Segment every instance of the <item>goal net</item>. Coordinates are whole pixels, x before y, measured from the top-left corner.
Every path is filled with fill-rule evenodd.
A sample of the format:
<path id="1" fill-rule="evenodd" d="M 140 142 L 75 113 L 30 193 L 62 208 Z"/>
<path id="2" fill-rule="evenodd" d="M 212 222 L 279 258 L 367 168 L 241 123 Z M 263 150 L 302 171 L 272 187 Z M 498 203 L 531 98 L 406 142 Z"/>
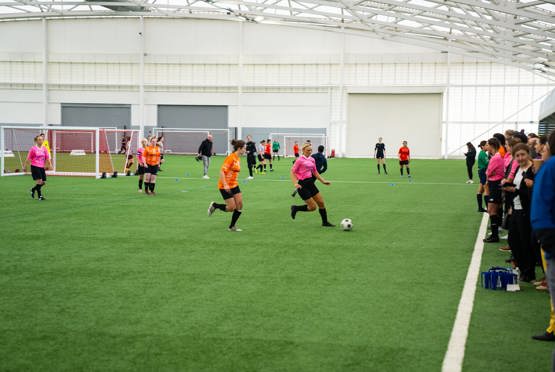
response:
<path id="1" fill-rule="evenodd" d="M 206 139 L 210 133 L 213 137 L 213 152 L 219 155 L 224 155 L 230 153 L 230 131 L 227 129 L 190 129 L 168 128 L 154 128 L 153 133 L 156 137 L 164 136 L 164 152 L 168 154 L 184 154 L 186 155 L 197 154 L 201 142 Z"/>
<path id="2" fill-rule="evenodd" d="M 82 176 L 94 176 L 99 177 L 103 172 L 110 173 L 119 172 L 123 174 L 128 156 L 136 154 L 138 139 L 138 130 L 123 130 L 99 128 L 71 127 L 0 127 L 0 141 L 1 145 L 0 160 L 1 175 L 17 175 L 24 174 L 25 161 L 29 150 L 34 144 L 34 138 L 43 132 L 50 148 L 52 168 L 46 172 L 51 175 Z"/>
<path id="3" fill-rule="evenodd" d="M 280 153 L 287 157 L 294 156 L 293 148 L 296 142 L 301 150 L 303 144 L 307 142 L 311 143 L 313 147 L 313 151 L 316 152 L 318 146 L 322 144 L 325 148 L 325 153 L 327 154 L 329 150 L 328 147 L 327 135 L 323 134 L 308 134 L 286 133 L 270 133 L 270 139 L 273 141 L 277 140 L 280 144 Z"/>

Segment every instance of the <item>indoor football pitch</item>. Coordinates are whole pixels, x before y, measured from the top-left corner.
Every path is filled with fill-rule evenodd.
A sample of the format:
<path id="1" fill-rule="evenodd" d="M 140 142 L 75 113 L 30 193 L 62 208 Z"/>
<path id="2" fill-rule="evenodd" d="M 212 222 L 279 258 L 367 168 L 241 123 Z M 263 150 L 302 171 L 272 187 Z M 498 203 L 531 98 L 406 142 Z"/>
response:
<path id="1" fill-rule="evenodd" d="M 137 193 L 137 176 L 108 179 L 50 177 L 45 192 L 46 202 L 30 199 L 31 176 L 0 177 L 1 238 L 0 261 L 0 370 L 73 371 L 200 370 L 229 371 L 440 371 L 447 347 L 482 215 L 476 212 L 475 185 L 467 185 L 464 161 L 416 160 L 411 163 L 412 180 L 401 176 L 394 160 L 389 160 L 389 175 L 378 176 L 373 159 L 330 159 L 326 177 L 333 183 L 330 187 L 319 184 L 332 222 L 338 224 L 345 217 L 353 219 L 354 231 L 321 227 L 318 213 L 298 213 L 296 221 L 289 217 L 289 206 L 302 200 L 291 197 L 290 158 L 275 162 L 275 170 L 249 181 L 244 158 L 240 185 L 244 198 L 244 209 L 238 225 L 244 232 L 234 233 L 226 231 L 231 215 L 218 211 L 211 217 L 206 216 L 209 202 L 221 200 L 216 184 L 222 157 L 214 158 L 209 180 L 202 180 L 202 166 L 191 157 L 172 156 L 163 165 L 154 196 Z M 464 371 L 548 371 L 553 345 L 532 340 L 530 336 L 544 332 L 549 313 L 549 297 L 524 283 L 521 292 L 511 293 L 477 289 L 464 362 Z M 498 251 L 498 245 L 487 245 L 481 266 L 503 265 L 507 255 Z"/>

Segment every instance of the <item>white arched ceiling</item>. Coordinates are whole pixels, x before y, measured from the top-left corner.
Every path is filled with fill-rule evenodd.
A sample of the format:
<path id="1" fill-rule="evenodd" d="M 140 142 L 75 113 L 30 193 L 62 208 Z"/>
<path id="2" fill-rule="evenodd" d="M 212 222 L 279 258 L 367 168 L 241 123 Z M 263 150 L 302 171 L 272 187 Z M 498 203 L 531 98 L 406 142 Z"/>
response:
<path id="1" fill-rule="evenodd" d="M 530 0 L 519 1 L 449 0 L 377 0 L 373 1 L 347 0 L 336 1 L 318 0 L 295 1 L 291 0 L 253 0 L 247 1 L 225 0 L 165 0 L 97 1 L 75 0 L 66 1 L 26 0 L 0 0 L 0 20 L 10 20 L 24 18 L 133 16 L 226 19 L 250 22 L 283 24 L 355 33 L 421 46 L 515 66 L 539 72 L 555 78 L 555 59 L 553 55 L 555 44 L 555 0 L 542 1 Z"/>

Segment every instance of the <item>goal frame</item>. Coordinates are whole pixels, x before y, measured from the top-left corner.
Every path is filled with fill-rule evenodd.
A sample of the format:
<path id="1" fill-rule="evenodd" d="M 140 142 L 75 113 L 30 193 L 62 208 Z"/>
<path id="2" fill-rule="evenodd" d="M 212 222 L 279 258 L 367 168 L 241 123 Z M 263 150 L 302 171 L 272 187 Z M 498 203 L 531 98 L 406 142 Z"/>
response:
<path id="1" fill-rule="evenodd" d="M 280 149 L 283 151 L 283 156 L 286 157 L 290 156 L 294 156 L 294 154 L 289 154 L 288 149 L 286 145 L 286 138 L 303 137 L 319 137 L 323 139 L 324 144 L 326 153 L 329 151 L 328 146 L 328 135 L 324 133 L 287 133 L 273 132 L 269 134 L 269 137 L 272 141 L 276 137 L 283 137 L 283 143 L 280 143 L 281 147 Z M 300 147 L 303 145 L 299 143 Z"/>
<path id="2" fill-rule="evenodd" d="M 95 157 L 95 172 L 68 172 L 56 171 L 56 152 L 55 143 L 52 144 L 51 151 L 52 164 L 54 169 L 46 172 L 48 175 L 57 176 L 93 176 L 100 179 L 100 148 L 99 144 L 100 140 L 100 131 L 106 128 L 90 127 L 62 126 L 0 126 L 0 176 L 6 176 L 25 175 L 29 172 L 11 173 L 5 173 L 5 159 L 4 155 L 5 147 L 5 135 L 6 129 L 35 130 L 38 132 L 44 132 L 46 133 L 51 130 L 68 131 L 84 131 L 93 132 L 95 143 L 94 149 Z"/>
<path id="3" fill-rule="evenodd" d="M 225 155 L 231 154 L 230 135 L 230 128 L 175 128 L 157 127 L 153 127 L 152 134 L 158 137 L 160 134 L 177 133 L 188 133 L 186 132 L 195 133 L 204 133 L 207 135 L 216 132 L 220 133 L 225 131 L 227 135 L 226 143 L 226 147 L 227 146 Z M 174 153 L 177 155 L 195 155 L 197 151 L 189 153 Z"/>

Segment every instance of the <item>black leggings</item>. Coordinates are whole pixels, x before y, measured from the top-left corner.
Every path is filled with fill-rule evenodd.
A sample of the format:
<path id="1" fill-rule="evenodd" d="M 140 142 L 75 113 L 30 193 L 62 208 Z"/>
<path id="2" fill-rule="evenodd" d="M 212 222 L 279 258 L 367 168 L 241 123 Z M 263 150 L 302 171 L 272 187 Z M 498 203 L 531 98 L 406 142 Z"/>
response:
<path id="1" fill-rule="evenodd" d="M 466 161 L 467 169 L 469 180 L 472 180 L 473 178 L 473 167 L 475 163 L 474 161 L 472 162 L 467 162 Z"/>
<path id="2" fill-rule="evenodd" d="M 527 211 L 519 210 L 514 210 L 509 221 L 509 240 L 508 242 L 518 266 L 520 269 L 523 280 L 528 281 L 535 278 L 535 265 L 536 261 L 534 249 L 532 245 L 532 233 L 529 214 Z"/>

